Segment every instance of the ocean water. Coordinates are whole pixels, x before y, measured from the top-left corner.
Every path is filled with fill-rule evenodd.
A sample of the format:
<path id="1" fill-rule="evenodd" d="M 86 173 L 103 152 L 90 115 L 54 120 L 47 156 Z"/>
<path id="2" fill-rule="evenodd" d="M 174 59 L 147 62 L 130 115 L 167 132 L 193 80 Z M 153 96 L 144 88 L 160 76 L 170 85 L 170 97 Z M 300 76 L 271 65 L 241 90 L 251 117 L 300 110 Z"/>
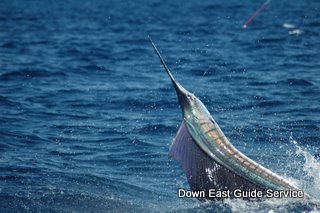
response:
<path id="1" fill-rule="evenodd" d="M 241 29 L 242 25 L 264 1 L 248 0 L 163 1 L 69 0 L 45 1 L 1 0 L 0 5 L 0 212 L 315 212 L 320 210 L 320 142 L 320 2 L 315 0 L 295 1 L 273 1 L 253 19 L 246 29 Z M 272 199 L 257 203 L 238 200 L 228 200 L 221 202 L 201 202 L 195 199 L 182 199 L 177 197 L 177 188 L 189 188 L 186 179 L 178 163 L 168 157 L 169 146 L 180 124 L 182 116 L 173 86 L 164 71 L 148 40 L 148 35 L 152 36 L 177 80 L 186 88 L 201 99 L 232 143 L 246 155 L 295 183 L 312 196 L 313 200 L 303 201 L 287 199 Z"/>

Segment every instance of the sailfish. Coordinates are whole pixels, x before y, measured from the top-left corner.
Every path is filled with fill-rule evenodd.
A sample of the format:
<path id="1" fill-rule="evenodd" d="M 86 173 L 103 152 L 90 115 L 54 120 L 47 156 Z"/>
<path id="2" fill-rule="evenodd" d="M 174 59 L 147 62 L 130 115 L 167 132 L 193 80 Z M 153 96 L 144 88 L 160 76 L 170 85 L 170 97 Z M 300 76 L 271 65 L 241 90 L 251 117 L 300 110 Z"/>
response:
<path id="1" fill-rule="evenodd" d="M 232 191 L 236 190 L 247 191 L 259 190 L 265 194 L 267 190 L 282 191 L 301 191 L 298 187 L 248 157 L 242 153 L 234 146 L 229 141 L 202 102 L 193 94 L 189 92 L 177 82 L 174 78 L 155 44 L 149 36 L 151 44 L 159 58 L 161 63 L 169 76 L 177 94 L 179 103 L 182 109 L 182 122 L 174 139 L 170 147 L 169 156 L 173 157 L 180 163 L 192 191 L 207 191 L 211 189 L 220 190 L 228 190 Z M 221 200 L 219 198 L 210 198 L 207 192 L 205 199 Z"/>

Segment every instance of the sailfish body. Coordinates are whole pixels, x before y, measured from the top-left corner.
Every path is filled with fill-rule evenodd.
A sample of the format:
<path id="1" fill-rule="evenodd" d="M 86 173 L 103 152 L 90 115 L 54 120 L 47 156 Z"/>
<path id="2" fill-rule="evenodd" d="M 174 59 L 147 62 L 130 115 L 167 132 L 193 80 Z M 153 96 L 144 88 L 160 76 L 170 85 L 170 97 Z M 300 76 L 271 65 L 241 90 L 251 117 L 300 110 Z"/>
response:
<path id="1" fill-rule="evenodd" d="M 200 191 L 212 189 L 219 190 L 229 190 L 233 191 L 237 189 L 244 191 L 260 190 L 264 192 L 269 189 L 283 191 L 300 190 L 296 186 L 244 155 L 231 144 L 201 101 L 196 97 L 181 86 L 173 77 L 165 63 L 153 41 L 150 39 L 151 43 L 160 59 L 170 78 L 176 90 L 183 114 L 183 120 L 170 148 L 169 155 L 179 161 L 186 175 L 189 185 L 193 191 Z"/>

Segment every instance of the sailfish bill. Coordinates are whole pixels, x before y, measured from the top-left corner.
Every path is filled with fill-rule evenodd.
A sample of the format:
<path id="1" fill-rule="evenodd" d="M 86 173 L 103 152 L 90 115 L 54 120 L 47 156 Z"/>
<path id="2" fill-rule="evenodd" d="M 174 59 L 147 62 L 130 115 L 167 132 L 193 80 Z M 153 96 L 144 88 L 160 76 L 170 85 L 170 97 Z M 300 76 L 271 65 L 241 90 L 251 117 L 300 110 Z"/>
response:
<path id="1" fill-rule="evenodd" d="M 194 95 L 181 86 L 174 78 L 152 39 L 149 37 L 150 41 L 162 64 L 170 78 L 176 91 L 181 109 L 182 107 L 183 120 L 179 129 L 170 147 L 169 155 L 174 158 L 180 163 L 192 191 L 208 191 L 212 189 L 219 191 L 227 190 L 232 191 L 236 190 L 247 191 L 260 190 L 265 197 L 267 190 L 280 191 L 301 191 L 298 187 L 254 161 L 249 158 L 242 153 L 231 144 L 220 128 L 201 101 Z M 205 193 L 207 199 L 212 199 L 216 200 L 223 199 L 222 197 L 210 197 L 209 193 Z M 231 193 L 230 198 L 234 198 Z M 242 199 L 251 199 L 247 197 Z"/>

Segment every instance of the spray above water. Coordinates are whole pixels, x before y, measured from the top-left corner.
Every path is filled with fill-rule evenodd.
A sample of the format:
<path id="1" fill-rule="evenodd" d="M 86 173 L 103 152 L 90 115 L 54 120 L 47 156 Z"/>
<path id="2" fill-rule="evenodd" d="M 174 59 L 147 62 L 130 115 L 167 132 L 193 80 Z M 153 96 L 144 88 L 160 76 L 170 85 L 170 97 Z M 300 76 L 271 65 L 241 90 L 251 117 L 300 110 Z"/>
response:
<path id="1" fill-rule="evenodd" d="M 310 195 L 316 199 L 320 197 L 320 161 L 315 158 L 308 150 L 299 146 L 297 141 L 291 138 L 290 141 L 294 144 L 295 148 L 295 154 L 303 157 L 304 159 L 303 170 L 306 174 L 307 175 L 305 183 L 301 183 L 301 184 L 305 184 L 308 189 Z"/>
<path id="2" fill-rule="evenodd" d="M 297 180 L 295 179 L 289 180 L 295 182 L 300 186 L 303 186 L 306 192 L 310 195 L 310 199 L 305 200 L 289 199 L 277 199 L 277 198 L 266 200 L 262 202 L 247 202 L 243 200 L 234 200 L 226 199 L 223 203 L 227 205 L 233 213 L 238 212 L 271 212 L 269 213 L 278 212 L 310 212 L 315 213 L 320 211 L 320 161 L 315 158 L 307 149 L 300 146 L 297 141 L 290 137 L 290 142 L 293 146 L 293 152 L 287 152 L 290 164 L 289 166 L 296 169 L 297 173 L 304 173 L 305 175 L 300 174 L 303 179 Z M 298 159 L 299 156 L 303 158 Z"/>

